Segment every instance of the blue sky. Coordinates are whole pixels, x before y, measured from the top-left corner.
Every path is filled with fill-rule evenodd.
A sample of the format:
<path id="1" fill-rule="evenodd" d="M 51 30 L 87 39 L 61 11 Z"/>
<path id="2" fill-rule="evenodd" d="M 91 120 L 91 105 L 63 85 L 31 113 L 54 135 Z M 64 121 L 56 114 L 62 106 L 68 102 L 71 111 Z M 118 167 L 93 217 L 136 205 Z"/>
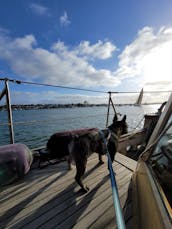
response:
<path id="1" fill-rule="evenodd" d="M 132 0 L 128 1 L 120 0 L 44 0 L 40 1 L 2 0 L 0 2 L 0 78 L 7 77 L 21 80 L 67 86 L 108 91 L 138 91 L 143 87 L 147 90 L 172 90 L 172 69 L 171 65 L 172 55 L 172 0 Z M 92 96 L 88 93 L 81 94 L 81 92 L 76 92 L 50 88 L 36 88 L 25 85 L 23 87 L 12 85 L 13 92 L 12 97 L 14 103 L 61 102 L 71 101 L 88 100 L 92 101 Z M 95 101 L 101 100 L 101 97 L 96 96 Z M 22 92 L 25 96 L 20 96 Z"/>

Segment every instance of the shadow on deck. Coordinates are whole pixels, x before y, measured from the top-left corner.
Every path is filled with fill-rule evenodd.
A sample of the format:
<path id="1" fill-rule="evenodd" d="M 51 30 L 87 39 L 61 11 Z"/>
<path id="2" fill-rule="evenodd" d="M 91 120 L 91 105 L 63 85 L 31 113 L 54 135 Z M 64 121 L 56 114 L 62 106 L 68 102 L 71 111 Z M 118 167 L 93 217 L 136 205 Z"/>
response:
<path id="1" fill-rule="evenodd" d="M 75 166 L 72 171 L 67 171 L 67 163 L 63 162 L 55 165 L 51 165 L 43 169 L 32 169 L 27 176 L 22 180 L 7 186 L 1 189 L 0 198 L 0 228 L 81 228 L 114 228 L 115 224 L 115 214 L 113 206 L 111 186 L 109 176 L 109 172 L 107 168 L 107 162 L 99 167 L 98 164 L 97 154 L 93 154 L 88 160 L 87 171 L 83 182 L 88 185 L 91 191 L 83 195 L 79 190 L 81 190 L 74 180 L 75 172 Z M 136 166 L 136 162 L 120 154 L 117 154 L 113 165 L 116 176 L 121 204 L 124 208 L 128 193 L 129 186 L 132 174 Z M 105 157 L 103 161 L 107 161 Z M 132 218 L 130 214 L 129 219 Z"/>

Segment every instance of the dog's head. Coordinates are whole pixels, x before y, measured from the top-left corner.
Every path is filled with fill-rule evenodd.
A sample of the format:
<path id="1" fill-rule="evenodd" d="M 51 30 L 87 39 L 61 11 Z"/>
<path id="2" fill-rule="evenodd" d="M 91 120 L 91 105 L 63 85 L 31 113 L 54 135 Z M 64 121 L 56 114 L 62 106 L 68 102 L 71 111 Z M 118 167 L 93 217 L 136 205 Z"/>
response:
<path id="1" fill-rule="evenodd" d="M 125 114 L 121 120 L 118 120 L 118 118 L 116 114 L 115 115 L 113 119 L 113 122 L 108 128 L 118 136 L 128 133 L 128 126 L 126 120 L 126 116 Z"/>

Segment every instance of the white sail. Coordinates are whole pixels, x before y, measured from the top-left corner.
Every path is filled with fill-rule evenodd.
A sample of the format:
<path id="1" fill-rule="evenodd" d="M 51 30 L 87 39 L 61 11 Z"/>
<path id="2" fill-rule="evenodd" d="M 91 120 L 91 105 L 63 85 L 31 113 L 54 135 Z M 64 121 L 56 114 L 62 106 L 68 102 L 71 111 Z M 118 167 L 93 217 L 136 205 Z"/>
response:
<path id="1" fill-rule="evenodd" d="M 137 106 L 141 105 L 143 96 L 143 87 L 140 92 L 139 96 L 135 104 L 135 105 L 139 105 Z"/>

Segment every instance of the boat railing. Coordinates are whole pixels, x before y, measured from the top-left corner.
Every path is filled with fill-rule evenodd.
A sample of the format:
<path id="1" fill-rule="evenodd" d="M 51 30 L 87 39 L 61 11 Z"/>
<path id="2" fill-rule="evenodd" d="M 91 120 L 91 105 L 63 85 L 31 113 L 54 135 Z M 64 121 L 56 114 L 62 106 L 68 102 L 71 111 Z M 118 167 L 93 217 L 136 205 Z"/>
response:
<path id="1" fill-rule="evenodd" d="M 9 82 L 20 84 L 22 83 L 33 84 L 43 86 L 53 86 L 53 85 L 28 82 L 20 81 L 16 80 L 12 80 L 5 78 L 4 79 L 0 79 L 1 80 L 3 80 L 5 84 L 3 89 L 1 93 L 0 94 L 0 100 L 4 97 L 6 97 L 6 103 L 8 114 L 8 121 L 10 136 L 10 142 L 13 144 L 15 142 L 14 138 L 13 121 L 12 110 L 11 99 L 10 95 Z M 108 161 L 108 165 L 110 172 L 111 177 L 112 191 L 116 216 L 116 220 L 117 222 L 118 228 L 125 228 L 125 224 L 123 220 L 122 209 L 121 209 L 119 197 L 118 192 L 118 188 L 116 184 L 115 176 L 109 154 L 107 150 Z M 92 92 L 109 94 L 109 97 L 107 106 L 107 110 L 106 127 L 108 126 L 110 113 L 110 107 L 112 107 L 114 113 L 117 114 L 116 108 L 114 103 L 113 100 L 112 95 L 117 94 L 119 94 L 119 92 L 112 92 L 96 91 L 84 89 L 66 87 L 58 86 L 54 86 L 57 87 L 64 88 L 66 89 L 79 90 Z M 27 123 L 27 124 L 33 124 L 39 121 L 35 120 L 33 120 Z M 20 124 L 24 125 L 27 122 L 18 122 L 15 124 Z M 137 92 L 122 92 L 125 93 L 139 93 Z M 39 122 L 41 123 L 42 122 L 46 122 L 46 120 L 43 120 Z M 91 115 L 91 117 L 96 117 L 96 115 Z M 132 138 L 135 134 L 135 132 L 132 136 Z M 75 117 L 78 118 L 80 117 Z M 106 146 L 106 141 L 105 144 Z"/>
<path id="2" fill-rule="evenodd" d="M 14 129 L 14 124 L 17 125 L 33 125 L 36 123 L 46 123 L 54 121 L 52 120 L 33 120 L 25 122 L 20 121 L 16 122 L 13 122 L 12 108 L 10 92 L 9 83 L 18 84 L 24 84 L 40 86 L 52 87 L 70 90 L 82 91 L 86 92 L 99 93 L 106 95 L 109 95 L 107 105 L 106 103 L 107 109 L 107 114 L 102 114 L 103 116 L 106 115 L 106 122 L 105 126 L 107 127 L 109 123 L 109 118 L 111 114 L 110 112 L 110 108 L 112 108 L 114 114 L 115 113 L 119 114 L 121 113 L 117 113 L 116 109 L 116 105 L 121 105 L 117 103 L 117 99 L 119 95 L 123 94 L 126 96 L 129 94 L 134 94 L 142 97 L 143 99 L 143 93 L 160 93 L 159 91 L 152 91 L 154 92 L 147 91 L 143 92 L 143 88 L 140 93 L 138 92 L 126 92 L 108 91 L 93 90 L 81 88 L 72 87 L 62 86 L 47 84 L 32 82 L 18 80 L 6 78 L 0 78 L 0 81 L 4 81 L 4 88 L 3 88 L 1 93 L 0 94 L 0 99 L 1 101 L 3 97 L 6 97 L 6 107 L 8 115 L 8 122 L 2 123 L 1 122 L 0 126 L 5 125 L 9 125 L 10 143 L 14 144 L 13 143 L 15 142 Z M 164 91 L 162 93 L 169 93 L 172 91 Z M 96 117 L 96 115 L 89 115 L 89 117 Z M 77 119 L 82 118 L 79 116 L 74 117 Z M 136 104 L 136 102 L 133 102 L 132 105 Z M 130 105 L 132 104 L 124 104 L 126 105 Z M 139 94 L 142 93 L 142 95 Z M 138 100 L 137 98 L 136 101 Z"/>
<path id="3" fill-rule="evenodd" d="M 10 143 L 13 144 L 14 142 L 14 135 L 13 122 L 12 113 L 11 102 L 10 91 L 8 81 L 10 81 L 6 78 L 4 78 L 5 85 L 0 95 L 0 101 L 5 95 L 6 97 L 6 103 L 8 114 L 8 121 L 10 136 Z"/>

